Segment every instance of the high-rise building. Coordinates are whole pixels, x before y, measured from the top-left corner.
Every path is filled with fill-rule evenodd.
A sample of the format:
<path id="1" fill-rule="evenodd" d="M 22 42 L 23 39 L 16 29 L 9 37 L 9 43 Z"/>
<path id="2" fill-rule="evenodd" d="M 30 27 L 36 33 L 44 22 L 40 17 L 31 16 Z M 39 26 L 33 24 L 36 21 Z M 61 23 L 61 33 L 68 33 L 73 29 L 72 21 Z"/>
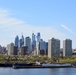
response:
<path id="1" fill-rule="evenodd" d="M 8 51 L 8 55 L 17 55 L 18 53 L 18 46 L 14 46 L 14 43 L 10 43 L 9 45 L 8 43 L 6 50 Z"/>
<path id="2" fill-rule="evenodd" d="M 36 52 L 35 56 L 36 54 L 39 55 L 39 49 L 40 51 L 39 42 L 36 42 Z"/>
<path id="3" fill-rule="evenodd" d="M 32 41 L 35 41 L 35 35 L 36 34 L 32 33 Z"/>
<path id="4" fill-rule="evenodd" d="M 72 54 L 72 40 L 68 39 L 67 39 L 63 41 L 63 54 L 64 58 L 66 56 L 71 56 Z"/>
<path id="5" fill-rule="evenodd" d="M 19 47 L 20 49 L 23 45 L 24 47 L 24 36 L 22 35 L 20 40 L 19 41 Z"/>
<path id="6" fill-rule="evenodd" d="M 21 49 L 21 55 L 26 55 L 27 53 L 27 51 L 28 47 L 26 46 L 22 46 Z"/>
<path id="7" fill-rule="evenodd" d="M 52 58 L 56 58 L 56 60 L 59 56 L 60 50 L 60 40 L 52 38 L 53 39 L 48 40 L 48 57 Z"/>
<path id="8" fill-rule="evenodd" d="M 40 50 L 46 50 L 46 42 L 41 39 L 39 43 L 40 43 Z"/>
<path id="9" fill-rule="evenodd" d="M 15 46 L 19 46 L 19 38 L 20 37 L 16 36 L 15 41 Z"/>
<path id="10" fill-rule="evenodd" d="M 40 42 L 41 36 L 39 32 L 37 34 L 37 42 Z"/>
<path id="11" fill-rule="evenodd" d="M 15 44 L 11 43 L 7 45 L 8 55 L 14 55 L 14 45 Z"/>
<path id="12" fill-rule="evenodd" d="M 37 55 L 46 55 L 46 51 L 47 47 L 46 42 L 41 39 L 39 43 L 38 41 L 36 45 L 37 49 Z"/>
<path id="13" fill-rule="evenodd" d="M 36 34 L 32 33 L 32 50 L 35 50 L 36 48 L 36 44 L 35 35 Z"/>
<path id="14" fill-rule="evenodd" d="M 22 40 L 22 47 L 24 44 L 24 38 L 23 34 L 21 38 Z"/>
<path id="15" fill-rule="evenodd" d="M 28 48 L 28 53 L 32 52 L 31 51 L 31 46 L 32 48 L 31 41 L 30 37 L 26 37 L 24 41 L 24 46 L 27 46 Z"/>
<path id="16" fill-rule="evenodd" d="M 48 55 L 48 42 L 46 42 L 46 55 Z"/>
<path id="17" fill-rule="evenodd" d="M 13 55 L 17 55 L 18 53 L 18 46 L 14 46 L 14 48 Z"/>
<path id="18" fill-rule="evenodd" d="M 20 39 L 19 42 L 19 48 L 23 47 L 22 46 L 22 39 Z"/>

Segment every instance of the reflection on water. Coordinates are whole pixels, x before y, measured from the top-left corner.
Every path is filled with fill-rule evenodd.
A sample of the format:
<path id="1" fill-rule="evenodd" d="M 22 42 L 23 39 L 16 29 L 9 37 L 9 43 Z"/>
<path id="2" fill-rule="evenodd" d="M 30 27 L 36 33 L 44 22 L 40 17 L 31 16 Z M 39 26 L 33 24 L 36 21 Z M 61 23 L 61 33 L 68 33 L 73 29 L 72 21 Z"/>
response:
<path id="1" fill-rule="evenodd" d="M 5 68 L 0 68 L 0 75 L 76 75 L 76 68 L 59 68 L 45 69 L 19 69 Z"/>

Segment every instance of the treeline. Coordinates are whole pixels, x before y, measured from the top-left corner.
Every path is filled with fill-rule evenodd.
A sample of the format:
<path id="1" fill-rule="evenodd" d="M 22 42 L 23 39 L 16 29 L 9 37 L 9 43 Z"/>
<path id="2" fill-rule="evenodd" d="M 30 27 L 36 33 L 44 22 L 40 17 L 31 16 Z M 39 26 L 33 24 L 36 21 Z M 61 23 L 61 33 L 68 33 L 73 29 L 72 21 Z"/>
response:
<path id="1" fill-rule="evenodd" d="M 76 64 L 76 55 L 67 57 L 61 57 L 57 59 L 53 58 L 49 58 L 48 56 L 41 56 L 43 55 L 35 56 L 19 56 L 21 55 L 17 56 L 19 55 L 15 56 L 11 55 L 12 56 L 4 55 L 0 55 L 0 63 L 33 63 L 37 62 L 46 63 L 67 63 Z"/>

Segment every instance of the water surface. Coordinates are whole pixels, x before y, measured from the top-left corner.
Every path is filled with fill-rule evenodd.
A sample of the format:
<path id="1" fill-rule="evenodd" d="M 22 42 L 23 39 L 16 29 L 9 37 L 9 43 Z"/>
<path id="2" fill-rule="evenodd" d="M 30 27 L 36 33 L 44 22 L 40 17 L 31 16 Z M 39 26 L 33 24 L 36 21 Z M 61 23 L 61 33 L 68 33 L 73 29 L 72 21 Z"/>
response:
<path id="1" fill-rule="evenodd" d="M 5 68 L 0 68 L 0 75 L 76 75 L 76 68 L 58 68 L 44 69 L 19 69 Z"/>

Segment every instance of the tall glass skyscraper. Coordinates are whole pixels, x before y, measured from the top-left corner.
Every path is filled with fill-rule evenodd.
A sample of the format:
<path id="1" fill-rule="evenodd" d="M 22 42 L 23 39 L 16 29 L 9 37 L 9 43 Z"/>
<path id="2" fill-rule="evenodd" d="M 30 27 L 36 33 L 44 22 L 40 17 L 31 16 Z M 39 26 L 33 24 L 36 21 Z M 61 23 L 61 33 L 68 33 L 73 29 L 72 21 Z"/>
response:
<path id="1" fill-rule="evenodd" d="M 35 35 L 36 34 L 32 33 L 32 41 L 35 41 Z"/>
<path id="2" fill-rule="evenodd" d="M 36 44 L 35 35 L 36 34 L 32 33 L 32 49 L 36 50 L 34 49 L 36 49 Z"/>
<path id="3" fill-rule="evenodd" d="M 31 50 L 31 38 L 29 37 L 25 37 L 24 46 L 27 46 L 28 48 L 28 54 Z"/>
<path id="4" fill-rule="evenodd" d="M 21 38 L 22 40 L 22 45 L 24 45 L 24 38 L 23 34 Z"/>
<path id="5" fill-rule="evenodd" d="M 22 39 L 20 39 L 19 42 L 19 48 L 23 47 L 22 46 Z"/>
<path id="6" fill-rule="evenodd" d="M 15 39 L 15 46 L 18 46 L 19 44 L 19 39 L 18 34 Z"/>
<path id="7" fill-rule="evenodd" d="M 39 32 L 37 34 L 37 42 L 40 42 L 41 36 Z"/>
<path id="8" fill-rule="evenodd" d="M 19 47 L 21 48 L 24 44 L 24 36 L 22 35 L 20 40 L 19 41 Z"/>

